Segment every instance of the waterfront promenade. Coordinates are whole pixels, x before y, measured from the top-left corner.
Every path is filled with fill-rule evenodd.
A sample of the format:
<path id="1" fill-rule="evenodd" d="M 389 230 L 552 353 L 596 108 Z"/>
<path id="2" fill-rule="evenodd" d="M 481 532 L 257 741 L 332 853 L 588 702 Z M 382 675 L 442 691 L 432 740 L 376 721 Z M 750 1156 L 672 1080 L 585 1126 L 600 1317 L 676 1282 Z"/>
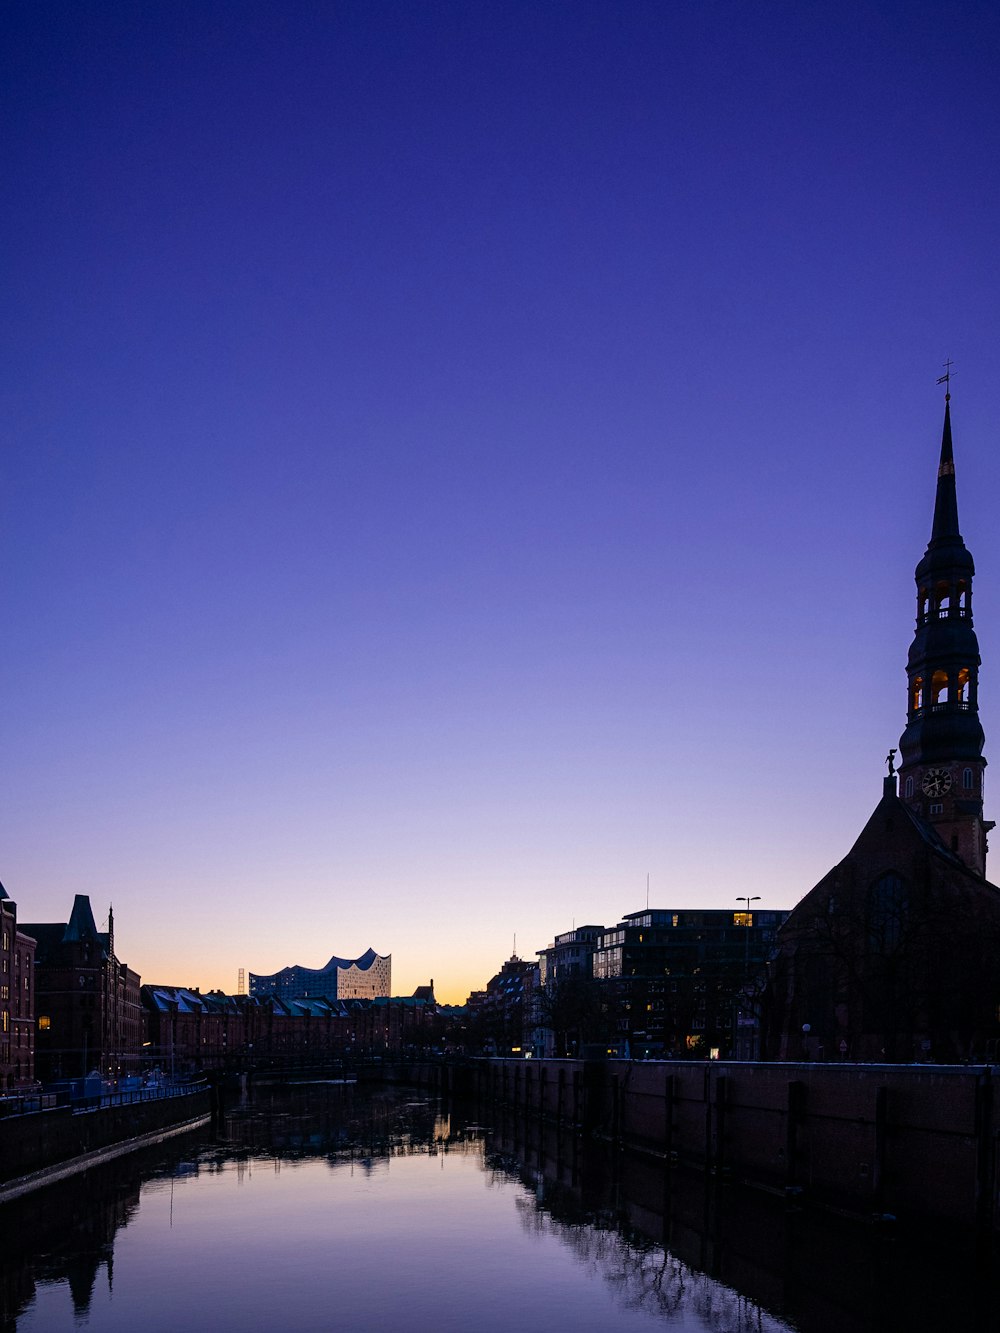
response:
<path id="1" fill-rule="evenodd" d="M 211 1091 L 204 1082 L 107 1091 L 97 1084 L 78 1099 L 57 1104 L 53 1093 L 23 1099 L 19 1114 L 9 1114 L 0 1119 L 0 1203 L 122 1155 L 209 1123 L 211 1110 Z"/>

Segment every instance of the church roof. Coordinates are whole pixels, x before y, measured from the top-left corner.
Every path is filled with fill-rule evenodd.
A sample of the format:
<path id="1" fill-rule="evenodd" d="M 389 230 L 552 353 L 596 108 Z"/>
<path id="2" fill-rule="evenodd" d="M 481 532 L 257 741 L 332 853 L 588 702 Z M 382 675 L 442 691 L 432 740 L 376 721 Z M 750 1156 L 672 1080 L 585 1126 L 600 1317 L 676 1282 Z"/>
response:
<path id="1" fill-rule="evenodd" d="M 793 936 L 830 891 L 831 882 L 852 865 L 856 865 L 863 881 L 892 868 L 905 874 L 905 867 L 900 862 L 903 844 L 917 838 L 933 858 L 929 865 L 938 863 L 941 874 L 946 874 L 949 882 L 957 887 L 960 881 L 966 881 L 959 892 L 1000 901 L 1000 889 L 971 868 L 939 838 L 935 830 L 902 801 L 887 781 L 886 790 L 847 855 L 836 865 L 796 904 L 779 933 L 786 938 Z"/>

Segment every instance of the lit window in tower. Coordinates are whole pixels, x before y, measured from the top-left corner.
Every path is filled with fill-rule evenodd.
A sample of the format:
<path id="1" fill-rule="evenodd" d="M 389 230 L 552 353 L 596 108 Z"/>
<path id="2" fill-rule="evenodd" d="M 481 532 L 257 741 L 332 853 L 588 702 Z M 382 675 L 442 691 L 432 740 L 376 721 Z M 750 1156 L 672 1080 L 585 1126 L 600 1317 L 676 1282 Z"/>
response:
<path id="1" fill-rule="evenodd" d="M 923 679 L 918 676 L 913 681 L 911 693 L 912 697 L 911 706 L 914 711 L 919 711 L 923 706 Z"/>
<path id="2" fill-rule="evenodd" d="M 956 697 L 959 703 L 967 702 L 969 681 L 969 669 L 966 667 L 962 667 L 958 674 Z"/>
<path id="3" fill-rule="evenodd" d="M 933 673 L 931 684 L 931 705 L 947 703 L 949 695 L 949 686 L 947 673 L 941 669 Z"/>

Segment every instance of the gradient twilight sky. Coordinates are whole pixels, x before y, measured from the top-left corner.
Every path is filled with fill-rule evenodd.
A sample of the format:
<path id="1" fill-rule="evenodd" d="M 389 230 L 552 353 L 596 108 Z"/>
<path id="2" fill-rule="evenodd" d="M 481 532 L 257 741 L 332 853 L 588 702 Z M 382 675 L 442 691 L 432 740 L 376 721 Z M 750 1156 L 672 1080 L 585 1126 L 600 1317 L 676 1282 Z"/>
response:
<path id="1" fill-rule="evenodd" d="M 648 872 L 653 906 L 732 906 L 738 893 L 787 909 L 846 852 L 880 795 L 884 756 L 902 731 L 916 564 L 929 535 L 944 400 L 934 379 L 954 357 L 953 416 L 962 530 L 975 557 L 986 751 L 1000 757 L 1000 133 L 1000 12 L 994 3 L 580 2 L 14 0 L 3 7 L 3 615 L 1 877 L 25 921 L 66 919 L 75 893 L 90 893 L 99 923 L 114 902 L 118 953 L 148 980 L 236 990 L 237 972 L 390 951 L 397 994 L 434 977 L 439 998 L 460 1002 L 516 948 L 528 958 L 574 922 L 611 923 L 644 905 Z"/>

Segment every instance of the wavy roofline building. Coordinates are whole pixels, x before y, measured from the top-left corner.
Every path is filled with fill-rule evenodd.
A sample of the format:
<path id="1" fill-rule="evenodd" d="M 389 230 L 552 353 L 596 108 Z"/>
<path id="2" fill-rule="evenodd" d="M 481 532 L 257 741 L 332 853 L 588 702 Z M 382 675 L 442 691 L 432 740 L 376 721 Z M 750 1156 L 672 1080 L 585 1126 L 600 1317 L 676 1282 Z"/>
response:
<path id="1" fill-rule="evenodd" d="M 318 996 L 330 999 L 367 999 L 388 998 L 391 994 L 391 955 L 382 956 L 370 948 L 362 956 L 352 960 L 333 956 L 323 968 L 315 969 L 294 965 L 268 975 L 249 973 L 249 995 L 254 996 L 272 995 L 284 1000 Z"/>

